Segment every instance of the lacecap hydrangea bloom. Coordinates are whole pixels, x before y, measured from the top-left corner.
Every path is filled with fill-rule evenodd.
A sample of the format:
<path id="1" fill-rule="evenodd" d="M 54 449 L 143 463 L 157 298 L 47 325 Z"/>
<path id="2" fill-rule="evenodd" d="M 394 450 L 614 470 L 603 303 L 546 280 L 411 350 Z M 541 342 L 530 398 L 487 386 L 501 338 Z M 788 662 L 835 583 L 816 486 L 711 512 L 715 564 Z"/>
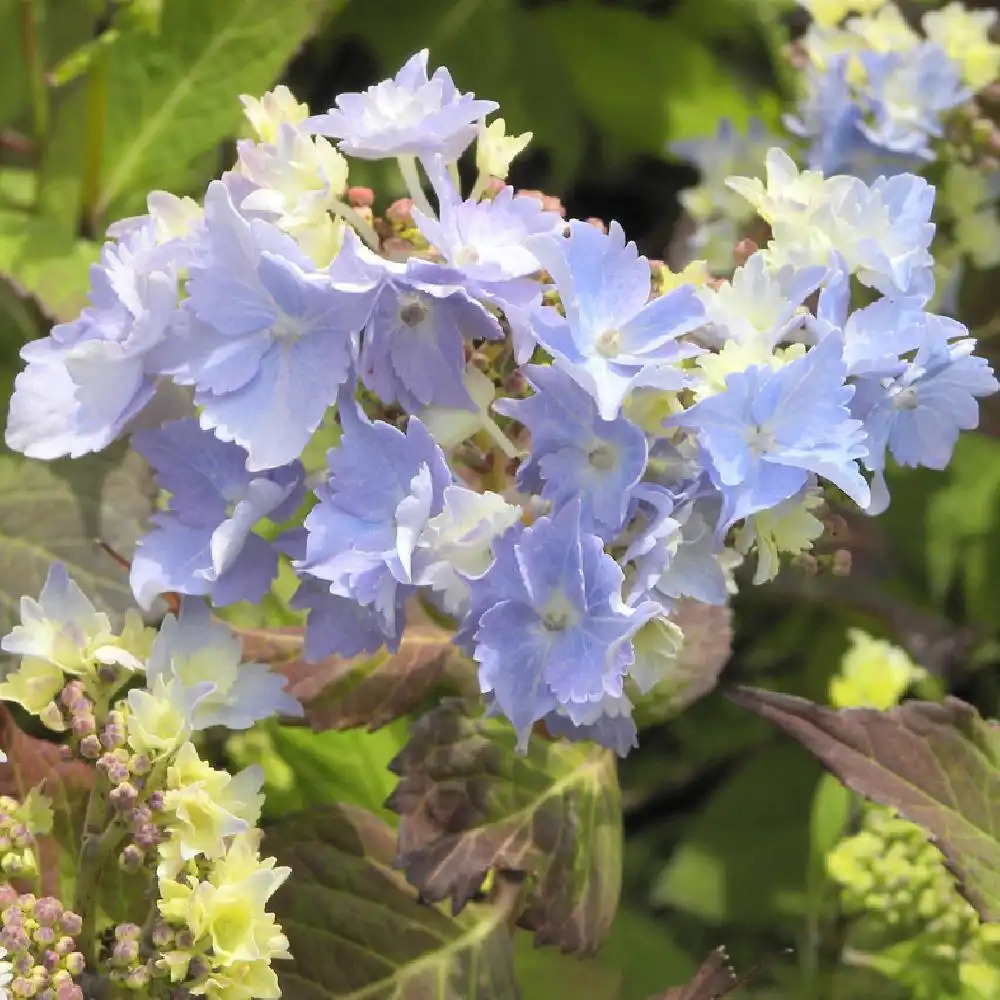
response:
<path id="1" fill-rule="evenodd" d="M 556 203 L 502 183 L 529 136 L 509 136 L 493 102 L 463 92 L 421 51 L 392 78 L 312 116 L 284 89 L 244 102 L 258 139 L 241 142 L 236 167 L 208 187 L 203 208 L 157 193 L 146 216 L 116 228 L 93 277 L 92 303 L 80 318 L 25 349 L 6 434 L 9 445 L 41 458 L 83 454 L 129 435 L 166 495 L 132 567 L 132 586 L 144 607 L 166 590 L 186 595 L 142 659 L 148 683 L 129 692 L 124 733 L 142 753 L 184 771 L 161 861 L 172 898 L 163 919 L 215 942 L 196 962 L 183 947 L 175 955 L 222 983 L 228 906 L 259 913 L 277 874 L 253 874 L 255 893 L 231 890 L 225 858 L 253 822 L 253 782 L 212 797 L 219 780 L 183 751 L 192 732 L 217 723 L 235 727 L 295 707 L 272 676 L 245 664 L 203 605 L 260 599 L 283 564 L 299 577 L 293 607 L 307 613 L 306 653 L 313 658 L 398 648 L 414 600 L 453 624 L 455 641 L 476 665 L 488 709 L 511 720 L 523 746 L 537 726 L 558 737 L 599 740 L 622 754 L 636 742 L 631 700 L 670 672 L 681 642 L 671 618 L 681 600 L 723 604 L 734 586 L 734 567 L 748 558 L 760 583 L 822 542 L 829 508 L 852 505 L 872 513 L 889 502 L 883 474 L 890 462 L 941 468 L 997 383 L 964 326 L 931 312 L 934 186 L 909 172 L 860 177 L 799 168 L 782 149 L 761 150 L 761 177 L 730 177 L 719 215 L 761 216 L 766 246 L 744 245 L 739 268 L 724 281 L 700 264 L 676 274 L 642 256 L 620 227 L 563 218 Z M 856 135 L 918 161 L 951 103 L 973 85 L 933 25 L 908 49 L 900 26 L 882 11 L 881 20 L 856 24 L 828 13 L 821 31 L 838 32 L 816 63 L 832 75 L 842 39 L 849 98 L 867 94 Z M 76 605 L 58 614 L 80 625 L 55 653 L 47 632 L 16 640 L 34 665 L 17 688 L 39 712 L 53 699 L 56 675 L 116 644 Z M 411 197 L 380 210 L 374 191 L 347 187 L 353 158 L 395 160 Z M 867 50 L 928 80 L 903 134 L 892 78 Z M 725 129 L 716 141 L 729 158 L 688 151 L 729 175 L 736 150 L 766 142 L 759 127 L 745 140 Z M 187 409 L 158 424 L 148 404 L 177 385 L 187 390 Z M 479 175 L 468 192 L 461 189 L 456 160 L 474 142 Z M 184 816 L 208 795 L 220 810 L 197 831 Z M 281 938 L 260 918 L 259 956 L 281 954 Z M 248 952 L 235 977 L 272 989 Z M 309 442 L 326 451 L 326 468 L 302 466 Z"/>

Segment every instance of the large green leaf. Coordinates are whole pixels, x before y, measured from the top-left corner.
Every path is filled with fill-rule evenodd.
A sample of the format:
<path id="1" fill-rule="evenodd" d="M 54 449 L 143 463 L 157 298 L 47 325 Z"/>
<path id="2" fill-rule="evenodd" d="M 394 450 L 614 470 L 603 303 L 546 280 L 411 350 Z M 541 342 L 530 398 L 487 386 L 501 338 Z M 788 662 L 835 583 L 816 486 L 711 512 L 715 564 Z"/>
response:
<path id="1" fill-rule="evenodd" d="M 94 211 L 104 222 L 142 209 L 147 191 L 157 188 L 197 191 L 220 166 L 214 152 L 240 129 L 241 109 L 238 97 L 243 92 L 258 94 L 270 87 L 323 12 L 335 7 L 339 0 L 225 0 L 172 0 L 164 5 L 161 29 L 157 35 L 127 32 L 107 51 L 109 100 L 100 168 L 100 193 Z M 60 107 L 45 201 L 53 212 L 74 204 L 83 163 L 86 80 Z"/>
<path id="2" fill-rule="evenodd" d="M 152 489 L 146 465 L 139 456 L 120 447 L 76 461 L 40 462 L 9 454 L 0 454 L 0 630 L 7 632 L 16 619 L 21 595 L 38 595 L 51 562 L 60 561 L 101 611 L 120 612 L 134 605 L 126 570 L 98 544 L 100 539 L 125 558 L 129 558 L 152 506 Z"/>
<path id="3" fill-rule="evenodd" d="M 490 870 L 529 876 L 529 893 L 519 924 L 535 931 L 538 942 L 557 944 L 566 951 L 592 952 L 607 935 L 620 894 L 622 837 L 620 796 L 613 754 L 597 745 L 553 742 L 536 735 L 524 756 L 515 753 L 515 735 L 506 720 L 469 718 L 460 704 L 449 700 L 419 720 L 410 741 L 391 766 L 402 780 L 386 804 L 401 815 L 398 862 L 425 899 L 436 901 L 450 898 L 457 912 L 478 892 Z"/>
<path id="4" fill-rule="evenodd" d="M 46 314 L 57 320 L 67 320 L 76 315 L 86 302 L 90 264 L 98 259 L 98 247 L 93 242 L 77 238 L 62 220 L 32 213 L 35 191 L 35 179 L 32 171 L 6 167 L 0 171 L 0 276 L 34 297 Z"/>
<path id="5" fill-rule="evenodd" d="M 370 814 L 348 806 L 333 806 L 299 814 L 267 831 L 266 847 L 292 868 L 291 878 L 274 898 L 274 909 L 289 939 L 294 962 L 276 964 L 284 996 L 298 1000 L 517 1000 L 507 908 L 500 905 L 473 905 L 456 918 L 422 902 L 392 866 L 394 839 L 392 830 Z"/>
<path id="6" fill-rule="evenodd" d="M 396 782 L 387 766 L 406 742 L 406 723 L 398 722 L 371 733 L 362 730 L 315 732 L 306 728 L 273 723 L 231 736 L 226 748 L 239 766 L 258 763 L 264 771 L 265 816 L 277 817 L 313 806 L 336 803 L 348 803 L 367 809 L 393 825 L 398 817 L 383 807 Z"/>
<path id="7" fill-rule="evenodd" d="M 851 789 L 896 809 L 905 818 L 929 831 L 959 881 L 959 889 L 985 920 L 1000 920 L 1000 725 L 983 720 L 972 706 L 950 697 L 943 704 L 911 701 L 885 712 L 868 709 L 832 710 L 793 696 L 740 688 L 732 696 L 739 704 L 771 720 L 800 742 Z"/>

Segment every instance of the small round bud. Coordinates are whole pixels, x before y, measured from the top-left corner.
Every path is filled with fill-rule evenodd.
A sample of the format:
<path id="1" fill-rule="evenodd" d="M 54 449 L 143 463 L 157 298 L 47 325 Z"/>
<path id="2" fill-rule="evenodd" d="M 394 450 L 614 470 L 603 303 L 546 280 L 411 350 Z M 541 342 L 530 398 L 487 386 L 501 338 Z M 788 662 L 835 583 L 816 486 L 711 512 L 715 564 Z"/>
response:
<path id="1" fill-rule="evenodd" d="M 59 924 L 60 928 L 64 933 L 75 937 L 82 931 L 82 918 L 74 912 L 69 910 L 65 910 L 60 917 Z"/>
<path id="2" fill-rule="evenodd" d="M 63 956 L 70 954 L 75 948 L 75 941 L 73 937 L 66 935 L 57 940 L 52 948 L 58 955 Z"/>
<path id="3" fill-rule="evenodd" d="M 74 951 L 65 956 L 64 961 L 64 966 L 69 973 L 73 976 L 78 976 L 86 969 L 86 961 L 84 955 L 78 951 Z"/>
<path id="4" fill-rule="evenodd" d="M 140 777 L 145 776 L 151 769 L 151 762 L 147 754 L 135 754 L 129 762 L 129 767 L 133 775 Z"/>
<path id="5" fill-rule="evenodd" d="M 842 577 L 850 575 L 852 568 L 852 555 L 849 549 L 838 549 L 833 555 L 832 565 L 831 570 L 834 575 Z"/>
<path id="6" fill-rule="evenodd" d="M 51 927 L 56 924 L 63 911 L 62 905 L 58 899 L 47 896 L 36 900 L 33 909 L 33 913 L 39 924 L 45 927 Z"/>
<path id="7" fill-rule="evenodd" d="M 148 849 L 156 846 L 160 840 L 160 833 L 157 827 L 151 823 L 146 823 L 140 825 L 135 831 L 134 836 L 135 842 L 139 847 Z"/>
<path id="8" fill-rule="evenodd" d="M 84 737 L 80 742 L 79 749 L 81 756 L 87 759 L 96 760 L 101 754 L 102 750 L 100 741 L 96 735 L 92 734 Z"/>
<path id="9" fill-rule="evenodd" d="M 109 800 L 114 808 L 122 812 L 131 810 L 134 806 L 138 798 L 138 790 L 129 781 L 125 780 L 118 784 L 109 794 Z"/>
<path id="10" fill-rule="evenodd" d="M 147 807 L 153 812 L 158 812 L 162 810 L 164 806 L 164 795 L 163 791 L 158 790 L 151 793 L 150 794 L 147 799 Z"/>
<path id="11" fill-rule="evenodd" d="M 84 996 L 81 987 L 72 982 L 60 985 L 57 991 L 57 1000 L 84 1000 Z"/>
<path id="12" fill-rule="evenodd" d="M 35 929 L 32 936 L 36 943 L 45 946 L 53 944 L 57 940 L 55 930 L 50 926 L 40 926 Z"/>
<path id="13" fill-rule="evenodd" d="M 388 206 L 385 211 L 385 218 L 394 225 L 403 228 L 408 228 L 413 225 L 412 211 L 414 206 L 413 200 L 409 198 L 401 198 Z"/>
<path id="14" fill-rule="evenodd" d="M 109 781 L 117 786 L 127 782 L 130 777 L 130 773 L 127 764 L 117 761 L 112 765 L 108 767 L 107 774 Z"/>
<path id="15" fill-rule="evenodd" d="M 112 954 L 112 959 L 114 963 L 120 966 L 128 966 L 133 964 L 137 960 L 139 952 L 139 945 L 137 940 L 125 939 L 118 942 L 114 947 Z"/>
<path id="16" fill-rule="evenodd" d="M 347 189 L 346 195 L 348 204 L 355 208 L 372 207 L 375 197 L 374 191 L 370 188 L 362 186 L 353 186 Z"/>
<path id="17" fill-rule="evenodd" d="M 154 926 L 151 937 L 152 942 L 154 946 L 160 949 L 165 949 L 172 945 L 174 938 L 174 931 L 170 926 L 163 922 L 159 922 Z"/>
<path id="18" fill-rule="evenodd" d="M 133 874 L 140 871 L 145 861 L 145 855 L 142 849 L 135 844 L 128 844 L 119 855 L 119 865 L 122 870 Z"/>

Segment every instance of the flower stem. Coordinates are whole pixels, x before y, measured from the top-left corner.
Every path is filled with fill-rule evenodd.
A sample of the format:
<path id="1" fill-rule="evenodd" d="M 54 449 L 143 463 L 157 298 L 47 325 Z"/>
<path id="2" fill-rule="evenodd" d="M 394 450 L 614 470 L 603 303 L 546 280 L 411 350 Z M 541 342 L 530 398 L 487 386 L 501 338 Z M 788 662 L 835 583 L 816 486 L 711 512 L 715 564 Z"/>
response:
<path id="1" fill-rule="evenodd" d="M 81 179 L 80 230 L 83 235 L 96 239 L 101 209 L 101 177 L 109 95 L 109 56 L 107 47 L 102 46 L 95 50 L 88 74 L 84 114 L 85 120 L 83 167 Z"/>
<path id="2" fill-rule="evenodd" d="M 40 44 L 38 29 L 39 13 L 44 17 L 43 0 L 19 0 L 19 14 L 22 54 L 26 71 L 32 111 L 32 126 L 35 149 L 38 184 L 38 198 L 44 173 L 45 159 L 48 143 L 50 120 L 49 94 L 45 79 L 44 62 Z"/>
<path id="3" fill-rule="evenodd" d="M 336 198 L 333 205 L 333 213 L 355 228 L 360 236 L 371 249 L 377 253 L 381 251 L 381 243 L 379 237 L 373 226 L 357 212 L 354 208 Z"/>
<path id="4" fill-rule="evenodd" d="M 430 204 L 423 190 L 419 174 L 416 156 L 398 156 L 397 160 L 403 180 L 407 188 L 415 207 L 424 214 L 431 218 L 436 218 L 436 214 Z"/>

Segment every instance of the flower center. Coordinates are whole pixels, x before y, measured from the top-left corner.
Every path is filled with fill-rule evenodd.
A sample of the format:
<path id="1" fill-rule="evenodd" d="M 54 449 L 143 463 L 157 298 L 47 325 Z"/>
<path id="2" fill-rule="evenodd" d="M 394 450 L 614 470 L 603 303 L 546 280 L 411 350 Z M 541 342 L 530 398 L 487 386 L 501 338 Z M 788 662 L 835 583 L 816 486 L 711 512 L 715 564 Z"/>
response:
<path id="1" fill-rule="evenodd" d="M 608 358 L 617 356 L 620 352 L 620 341 L 621 335 L 619 330 L 614 328 L 605 330 L 596 338 L 595 348 L 598 354 Z"/>
<path id="2" fill-rule="evenodd" d="M 902 390 L 893 397 L 892 404 L 895 409 L 900 410 L 915 410 L 919 404 L 919 400 L 916 391 L 911 386 Z"/>
<path id="3" fill-rule="evenodd" d="M 541 622 L 545 630 L 549 632 L 559 632 L 574 624 L 578 617 L 577 611 L 568 599 L 564 592 L 560 591 L 552 595 L 540 613 Z"/>
<path id="4" fill-rule="evenodd" d="M 588 462 L 595 469 L 604 472 L 612 470 L 616 463 L 616 455 L 614 449 L 609 445 L 605 443 L 600 443 L 593 446 L 588 453 Z"/>
<path id="5" fill-rule="evenodd" d="M 399 319 L 405 325 L 411 327 L 417 326 L 424 322 L 428 314 L 428 309 L 420 297 L 412 295 L 401 297 L 399 308 Z"/>
<path id="6" fill-rule="evenodd" d="M 758 456 L 770 452 L 776 444 L 773 431 L 765 425 L 752 428 L 747 435 L 747 446 L 753 455 Z"/>
<path id="7" fill-rule="evenodd" d="M 464 245 L 457 253 L 454 259 L 456 265 L 460 266 L 479 263 L 480 257 L 479 251 L 473 245 Z"/>
<path id="8" fill-rule="evenodd" d="M 287 315 L 282 314 L 276 320 L 272 326 L 270 331 L 272 335 L 277 341 L 288 344 L 296 342 L 302 337 L 303 333 L 302 327 L 299 321 Z"/>

